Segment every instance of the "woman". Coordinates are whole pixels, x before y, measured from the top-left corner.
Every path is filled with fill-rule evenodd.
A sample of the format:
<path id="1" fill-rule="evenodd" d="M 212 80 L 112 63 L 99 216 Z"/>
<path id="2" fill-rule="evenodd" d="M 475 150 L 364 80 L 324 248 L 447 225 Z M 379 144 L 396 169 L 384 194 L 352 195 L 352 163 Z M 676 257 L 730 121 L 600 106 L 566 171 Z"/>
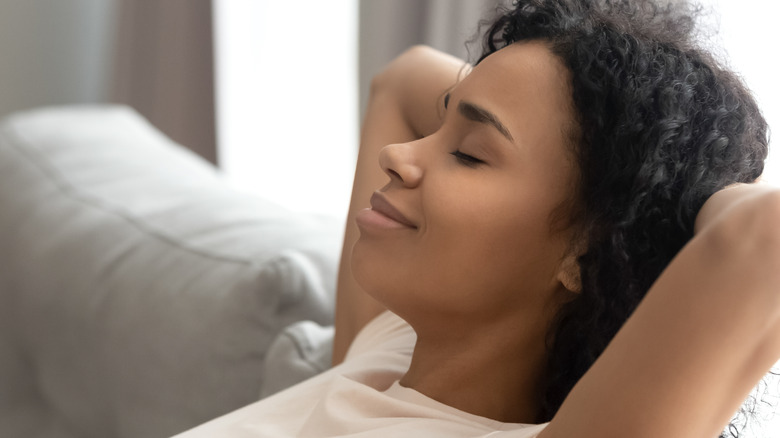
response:
<path id="1" fill-rule="evenodd" d="M 427 48 L 414 48 L 402 55 L 374 80 L 362 137 L 339 279 L 333 370 L 199 428 L 183 436 L 492 436 L 557 438 L 572 437 L 717 437 L 749 392 L 780 355 L 780 229 L 780 191 L 753 183 L 760 176 L 767 150 L 766 125 L 745 87 L 691 42 L 692 19 L 683 6 L 661 6 L 645 1 L 527 0 L 501 15 L 487 32 L 485 52 L 474 68 Z"/>

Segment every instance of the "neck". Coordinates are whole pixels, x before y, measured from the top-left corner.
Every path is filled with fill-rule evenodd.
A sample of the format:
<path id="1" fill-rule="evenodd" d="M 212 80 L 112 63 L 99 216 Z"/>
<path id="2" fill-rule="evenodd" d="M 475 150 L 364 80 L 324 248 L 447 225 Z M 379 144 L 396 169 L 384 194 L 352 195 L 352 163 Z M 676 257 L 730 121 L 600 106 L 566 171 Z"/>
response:
<path id="1" fill-rule="evenodd" d="M 445 333 L 427 332 L 416 327 L 418 338 L 409 370 L 401 380 L 401 385 L 412 388 L 433 399 L 465 412 L 508 423 L 535 423 L 538 419 L 540 394 L 539 381 L 545 366 L 546 355 L 544 342 L 546 325 L 531 318 L 515 318 L 510 323 L 495 322 L 477 329 L 470 327 Z"/>

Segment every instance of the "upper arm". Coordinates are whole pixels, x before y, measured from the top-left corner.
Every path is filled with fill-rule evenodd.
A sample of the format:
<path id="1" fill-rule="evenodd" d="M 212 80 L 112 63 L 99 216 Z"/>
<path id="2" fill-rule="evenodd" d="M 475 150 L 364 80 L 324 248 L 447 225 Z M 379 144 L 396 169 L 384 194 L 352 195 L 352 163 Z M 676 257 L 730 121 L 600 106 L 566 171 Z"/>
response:
<path id="1" fill-rule="evenodd" d="M 643 301 L 600 357 L 574 388 L 541 438 L 570 437 L 651 437 L 659 436 L 698 437 L 717 436 L 756 383 L 780 356 L 780 228 L 780 195 L 776 192 L 758 190 L 721 209 L 724 214 L 713 214 L 707 225 L 676 257 L 652 287 Z"/>
<path id="2" fill-rule="evenodd" d="M 463 61 L 426 47 L 418 46 L 404 52 L 372 81 L 368 106 L 361 131 L 360 145 L 339 270 L 336 303 L 336 330 L 334 342 L 333 363 L 337 364 L 341 362 L 350 344 L 362 327 L 384 310 L 383 306 L 363 291 L 353 278 L 351 270 L 351 249 L 360 234 L 354 220 L 357 211 L 369 207 L 370 194 L 390 181 L 378 165 L 379 152 L 384 145 L 412 141 L 434 132 L 441 124 L 442 98 L 447 89 L 456 84 L 458 76 L 463 69 Z"/>

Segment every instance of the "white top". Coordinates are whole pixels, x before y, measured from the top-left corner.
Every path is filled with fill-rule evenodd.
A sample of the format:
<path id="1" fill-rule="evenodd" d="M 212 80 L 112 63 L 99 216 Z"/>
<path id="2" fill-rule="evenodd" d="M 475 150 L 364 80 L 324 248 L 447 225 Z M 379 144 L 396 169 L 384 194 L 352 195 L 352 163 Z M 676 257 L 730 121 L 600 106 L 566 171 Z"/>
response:
<path id="1" fill-rule="evenodd" d="M 267 398 L 176 436 L 176 438 L 339 437 L 448 437 L 534 438 L 547 424 L 536 425 L 504 423 L 464 412 L 436 401 L 412 389 L 401 386 L 398 381 L 408 369 L 416 337 L 411 327 L 399 317 L 386 311 L 369 323 L 358 335 L 351 346 L 344 363 L 326 372 Z"/>

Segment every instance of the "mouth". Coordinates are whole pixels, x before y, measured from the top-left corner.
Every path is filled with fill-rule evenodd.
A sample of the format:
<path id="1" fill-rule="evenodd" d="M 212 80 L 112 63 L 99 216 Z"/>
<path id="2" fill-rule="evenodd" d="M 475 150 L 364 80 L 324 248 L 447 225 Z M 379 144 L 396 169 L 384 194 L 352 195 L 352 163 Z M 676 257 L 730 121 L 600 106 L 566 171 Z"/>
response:
<path id="1" fill-rule="evenodd" d="M 372 196 L 370 200 L 371 209 L 365 212 L 377 216 L 375 219 L 386 222 L 388 226 L 417 229 L 416 225 L 402 214 L 397 208 L 392 205 L 382 193 L 377 191 Z"/>

